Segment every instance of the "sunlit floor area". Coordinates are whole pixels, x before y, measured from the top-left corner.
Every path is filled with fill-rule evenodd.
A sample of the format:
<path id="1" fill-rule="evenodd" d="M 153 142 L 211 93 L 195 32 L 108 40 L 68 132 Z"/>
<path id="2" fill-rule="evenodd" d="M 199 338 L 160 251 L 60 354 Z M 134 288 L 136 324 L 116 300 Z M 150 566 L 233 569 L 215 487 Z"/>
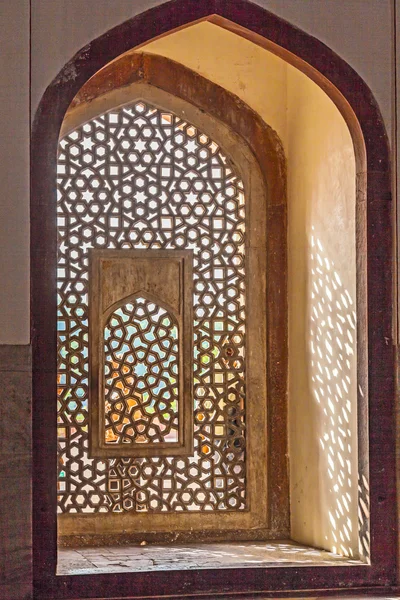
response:
<path id="1" fill-rule="evenodd" d="M 72 575 L 142 571 L 177 570 L 239 567 L 305 565 L 321 566 L 332 565 L 361 565 L 360 561 L 351 559 L 325 551 L 300 545 L 290 541 L 282 542 L 250 542 L 199 544 L 190 544 L 169 546 L 161 545 L 99 547 L 59 548 L 57 575 Z"/>

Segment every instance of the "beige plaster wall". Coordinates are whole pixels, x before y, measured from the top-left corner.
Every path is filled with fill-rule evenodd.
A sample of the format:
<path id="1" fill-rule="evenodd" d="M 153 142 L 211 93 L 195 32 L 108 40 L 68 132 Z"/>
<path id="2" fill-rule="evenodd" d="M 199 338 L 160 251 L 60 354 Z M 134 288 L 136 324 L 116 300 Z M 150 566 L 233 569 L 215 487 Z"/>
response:
<path id="1" fill-rule="evenodd" d="M 66 62 L 83 46 L 112 27 L 150 7 L 161 4 L 163 0 L 30 0 L 4 1 L 0 3 L 0 20 L 2 27 L 0 42 L 0 66 L 2 81 L 0 94 L 2 110 L 0 114 L 2 150 L 0 164 L 0 179 L 2 183 L 0 207 L 0 344 L 25 344 L 29 341 L 29 94 L 33 113 L 44 91 Z M 324 42 L 346 60 L 367 82 L 379 103 L 388 131 L 391 127 L 392 82 L 391 65 L 392 24 L 390 10 L 391 0 L 254 0 Z M 25 544 L 27 526 L 21 535 L 16 526 L 10 536 L 3 541 L 3 547 L 15 549 L 14 542 L 29 551 L 29 543 Z M 29 593 L 22 584 L 17 595 L 14 578 L 12 582 L 12 594 L 4 578 L 0 596 L 18 598 L 29 598 Z M 7 407 L 6 415 L 14 414 L 16 407 L 21 408 L 20 396 L 8 407 L 12 394 L 8 393 L 7 386 L 1 385 L 5 390 L 0 406 Z M 18 565 L 29 565 L 29 558 L 18 555 Z M 7 487 L 6 506 L 13 506 L 12 494 Z M 31 39 L 29 29 L 29 6 L 31 6 Z M 14 369 L 21 368 L 12 357 Z M 21 380 L 18 376 L 18 389 L 21 393 Z M 29 420 L 24 412 L 23 424 Z M 297 509 L 297 515 L 301 520 L 301 511 Z M 306 508 L 304 499 L 299 506 Z M 8 347 L 5 355 L 11 356 Z M 25 512 L 29 517 L 29 506 Z"/>
<path id="2" fill-rule="evenodd" d="M 292 536 L 299 541 L 347 554 L 356 554 L 358 549 L 357 520 L 357 447 L 355 313 L 355 162 L 351 136 L 344 120 L 333 103 L 319 87 L 303 74 L 266 50 L 210 23 L 202 23 L 157 40 L 143 47 L 144 51 L 159 54 L 180 62 L 236 94 L 255 110 L 281 137 L 288 160 L 289 349 L 289 427 Z M 217 58 L 214 51 L 217 46 L 219 50 Z"/>
<path id="3" fill-rule="evenodd" d="M 304 75 L 288 65 L 288 163 L 289 319 L 289 423 L 291 510 L 292 535 L 296 540 L 351 555 L 358 552 L 357 519 L 357 394 L 355 310 L 356 292 L 355 222 L 355 161 L 352 140 L 342 116 L 323 91 Z"/>

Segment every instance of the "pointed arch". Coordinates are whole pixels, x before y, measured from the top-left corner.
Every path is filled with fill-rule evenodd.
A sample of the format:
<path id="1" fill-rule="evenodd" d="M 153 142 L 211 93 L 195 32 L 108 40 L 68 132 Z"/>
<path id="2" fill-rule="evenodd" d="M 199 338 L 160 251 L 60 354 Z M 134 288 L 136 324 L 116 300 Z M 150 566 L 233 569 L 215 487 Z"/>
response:
<path id="1" fill-rule="evenodd" d="M 184 596 L 189 588 L 194 593 L 217 595 L 232 592 L 253 595 L 257 592 L 288 590 L 288 585 L 297 590 L 310 588 L 310 580 L 316 589 L 346 587 L 375 588 L 392 585 L 396 582 L 396 553 L 394 386 L 394 349 L 392 345 L 392 242 L 393 238 L 390 157 L 387 136 L 377 104 L 367 85 L 349 65 L 322 43 L 259 6 L 245 0 L 204 0 L 200 2 L 174 0 L 151 9 L 102 35 L 80 51 L 64 67 L 45 92 L 35 118 L 32 135 L 31 202 L 31 275 L 33 367 L 33 404 L 34 516 L 33 530 L 35 587 L 38 598 L 76 597 L 87 592 L 89 581 L 91 596 L 110 595 L 116 588 L 120 597 L 138 597 L 151 594 L 173 594 Z M 143 573 L 139 578 L 133 574 L 118 577 L 117 589 L 112 576 L 76 578 L 55 576 L 56 530 L 54 492 L 45 473 L 55 471 L 55 431 L 44 431 L 43 423 L 55 421 L 56 415 L 52 401 L 56 354 L 54 292 L 54 275 L 56 244 L 54 226 L 55 186 L 54 182 L 59 131 L 67 109 L 74 97 L 91 76 L 108 63 L 132 48 L 200 19 L 216 19 L 219 24 L 275 52 L 312 78 L 333 100 L 347 122 L 353 138 L 357 163 L 357 207 L 358 313 L 362 317 L 357 340 L 360 350 L 359 373 L 364 389 L 368 389 L 368 399 L 359 397 L 359 435 L 363 465 L 370 463 L 372 566 L 336 567 L 302 568 L 289 575 L 286 568 L 250 569 L 233 571 L 223 583 L 215 572 L 204 572 L 200 580 L 195 572 Z"/>
<path id="2" fill-rule="evenodd" d="M 155 445 L 165 442 L 170 444 L 179 441 L 179 411 L 180 397 L 179 347 L 180 341 L 179 324 L 170 307 L 166 307 L 160 300 L 145 292 L 137 292 L 120 300 L 110 307 L 103 316 L 103 338 L 101 364 L 103 373 L 104 397 L 104 440 L 106 444 L 137 444 Z M 160 386 L 164 381 L 174 379 L 174 384 Z M 161 340 L 158 333 L 162 325 L 165 337 Z M 136 350 L 139 344 L 141 353 Z"/>
<path id="3" fill-rule="evenodd" d="M 247 377 L 248 416 L 247 459 L 246 492 L 250 508 L 240 503 L 241 515 L 232 516 L 221 525 L 218 514 L 207 514 L 208 525 L 202 516 L 195 524 L 193 515 L 170 515 L 168 522 L 162 516 L 148 515 L 165 536 L 164 528 L 187 525 L 186 536 L 199 535 L 199 529 L 216 531 L 225 529 L 243 537 L 258 537 L 263 532 L 266 537 L 287 537 L 289 529 L 289 506 L 287 454 L 287 372 L 286 229 L 286 164 L 281 142 L 277 134 L 259 116 L 237 97 L 180 64 L 160 56 L 141 54 L 139 61 L 134 57 L 128 82 L 122 78 L 119 60 L 114 61 L 113 68 L 100 71 L 88 83 L 96 92 L 87 102 L 87 90 L 85 85 L 69 109 L 62 130 L 76 132 L 105 115 L 113 107 L 118 111 L 141 103 L 158 114 L 170 118 L 180 134 L 195 128 L 200 144 L 212 145 L 221 159 L 222 173 L 226 173 L 232 186 L 237 179 L 238 186 L 243 184 L 243 218 L 235 214 L 235 205 L 229 219 L 248 231 L 246 267 L 231 265 L 236 274 L 238 288 L 257 281 L 252 293 L 246 293 L 246 339 L 258 339 L 257 350 L 247 354 L 246 363 L 252 377 Z M 85 515 L 84 522 L 75 516 L 61 515 L 59 523 L 59 534 L 70 537 L 75 528 L 77 537 L 97 515 Z M 121 534 L 115 522 L 103 515 L 102 522 L 105 531 Z M 265 428 L 257 435 L 258 424 L 265 422 L 268 411 L 268 445 L 263 440 Z M 70 189 L 69 174 L 60 175 Z M 204 224 L 202 238 L 208 240 L 209 232 Z M 124 515 L 121 529 L 125 530 L 129 515 Z M 226 273 L 218 283 L 225 290 Z M 199 314 L 198 336 L 202 330 L 202 318 Z M 174 227 L 170 227 L 171 240 L 174 244 Z M 204 270 L 199 261 L 197 276 Z M 244 351 L 244 336 L 238 345 Z M 198 443 L 203 433 L 199 430 L 196 439 Z M 195 403 L 201 402 L 201 398 L 194 395 Z M 259 402 L 258 397 L 267 398 L 267 402 Z M 264 295 L 269 299 L 264 310 Z M 237 187 L 237 201 L 242 194 Z M 194 308 L 202 309 L 197 300 Z M 207 155 L 206 163 L 215 155 Z M 200 458 L 195 451 L 194 462 Z M 222 248 L 216 254 L 225 255 Z M 142 514 L 141 524 L 146 525 Z M 198 204 L 202 204 L 200 192 Z M 266 351 L 269 361 L 264 359 Z"/>

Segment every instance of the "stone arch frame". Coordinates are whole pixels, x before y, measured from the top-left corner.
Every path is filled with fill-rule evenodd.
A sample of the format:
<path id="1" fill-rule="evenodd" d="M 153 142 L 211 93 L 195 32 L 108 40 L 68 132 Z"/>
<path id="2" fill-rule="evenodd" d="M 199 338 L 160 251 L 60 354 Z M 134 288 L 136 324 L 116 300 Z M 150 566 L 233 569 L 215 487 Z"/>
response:
<path id="1" fill-rule="evenodd" d="M 287 339 L 287 248 L 286 163 L 282 145 L 278 135 L 250 108 L 236 96 L 180 64 L 161 56 L 143 53 L 120 57 L 95 75 L 81 88 L 71 104 L 62 126 L 62 133 L 70 130 L 99 114 L 126 103 L 136 98 L 173 112 L 197 127 L 220 145 L 221 149 L 234 164 L 248 191 L 248 209 L 247 224 L 249 247 L 245 253 L 250 254 L 250 246 L 262 244 L 265 236 L 258 231 L 265 224 L 269 233 L 266 237 L 266 295 L 268 302 L 263 315 L 259 320 L 261 329 L 266 328 L 267 379 L 265 392 L 257 385 L 258 392 L 267 396 L 267 448 L 259 448 L 256 436 L 257 423 L 265 421 L 264 406 L 260 411 L 251 380 L 247 384 L 249 396 L 254 398 L 248 406 L 253 419 L 248 418 L 249 446 L 247 473 L 247 489 L 250 505 L 248 510 L 229 515 L 222 525 L 219 511 L 204 515 L 176 513 L 176 521 L 170 514 L 168 522 L 163 515 L 149 514 L 153 526 L 160 529 L 164 540 L 171 539 L 164 528 L 188 530 L 178 539 L 190 541 L 194 529 L 196 541 L 211 539 L 229 534 L 237 539 L 252 538 L 286 539 L 289 534 L 289 485 L 287 456 L 287 366 L 288 362 Z M 87 540 L 95 543 L 96 537 L 91 535 L 97 515 L 74 516 L 60 515 L 59 533 L 74 540 L 73 528 Z M 247 338 L 257 337 L 257 319 L 260 315 L 256 295 L 247 295 Z M 118 527 L 126 531 L 130 516 L 126 514 L 112 520 L 102 514 L 102 523 L 106 521 L 107 539 L 116 542 L 122 535 Z M 258 265 L 259 259 L 248 258 L 247 282 L 261 278 L 263 268 Z M 252 372 L 255 380 L 261 379 L 254 361 L 249 361 L 248 370 Z M 261 482 L 260 474 L 265 460 L 266 481 Z M 141 526 L 146 522 L 142 515 Z M 265 217 L 260 213 L 265 208 Z"/>
<path id="2" fill-rule="evenodd" d="M 188 0 L 174 0 L 147 11 L 111 30 L 85 47 L 67 64 L 45 92 L 36 115 L 32 134 L 31 237 L 33 380 L 33 425 L 34 521 L 33 526 L 35 594 L 37 598 L 105 597 L 115 596 L 137 598 L 154 594 L 182 596 L 200 594 L 213 598 L 231 592 L 252 598 L 261 593 L 298 592 L 311 589 L 385 589 L 396 584 L 395 413 L 395 354 L 392 339 L 393 226 L 392 221 L 390 158 L 387 136 L 378 107 L 367 85 L 350 66 L 322 43 L 259 6 L 243 0 L 204 0 L 196 4 Z M 359 398 L 359 439 L 361 447 L 360 460 L 364 466 L 370 465 L 371 515 L 371 565 L 346 567 L 304 567 L 293 570 L 286 567 L 237 570 L 219 571 L 152 573 L 74 577 L 55 577 L 56 535 L 53 493 L 48 483 L 48 475 L 55 466 L 55 432 L 44 430 L 42 423 L 55 418 L 55 408 L 45 399 L 51 397 L 55 350 L 55 322 L 44 309 L 51 307 L 54 289 L 51 274 L 56 248 L 52 210 L 58 133 L 66 110 L 77 92 L 92 75 L 106 64 L 133 47 L 195 21 L 207 18 L 275 52 L 312 78 L 332 99 L 346 120 L 353 137 L 357 164 L 357 223 L 358 309 L 362 324 L 358 332 L 359 358 L 359 376 L 363 384 L 368 384 L 368 401 Z"/>

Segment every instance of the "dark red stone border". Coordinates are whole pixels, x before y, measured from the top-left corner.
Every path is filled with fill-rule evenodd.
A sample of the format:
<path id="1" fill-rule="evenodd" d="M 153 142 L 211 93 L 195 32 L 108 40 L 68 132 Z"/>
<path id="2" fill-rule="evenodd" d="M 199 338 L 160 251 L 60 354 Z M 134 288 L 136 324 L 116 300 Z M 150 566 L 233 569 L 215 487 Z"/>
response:
<path id="1" fill-rule="evenodd" d="M 378 107 L 368 87 L 351 67 L 322 43 L 262 8 L 245 0 L 174 0 L 147 11 L 109 31 L 78 52 L 46 90 L 37 111 L 32 134 L 31 191 L 31 279 L 33 371 L 33 546 L 35 599 L 41 599 L 198 597 L 214 599 L 232 594 L 255 599 L 258 595 L 291 595 L 320 594 L 325 590 L 359 593 L 361 589 L 387 593 L 397 582 L 397 545 L 395 457 L 395 360 L 392 339 L 392 245 L 393 237 L 390 158 L 387 136 Z M 371 522 L 371 566 L 299 567 L 256 568 L 96 575 L 55 577 L 57 543 L 56 502 L 56 408 L 55 404 L 56 372 L 56 184 L 55 179 L 58 136 L 65 113 L 77 92 L 94 73 L 121 54 L 155 37 L 205 17 L 279 54 L 317 82 L 338 106 L 349 126 L 355 146 L 358 176 L 358 192 L 357 257 L 360 275 L 358 283 L 359 345 L 359 375 L 365 396 L 359 400 L 361 466 L 370 465 Z"/>

